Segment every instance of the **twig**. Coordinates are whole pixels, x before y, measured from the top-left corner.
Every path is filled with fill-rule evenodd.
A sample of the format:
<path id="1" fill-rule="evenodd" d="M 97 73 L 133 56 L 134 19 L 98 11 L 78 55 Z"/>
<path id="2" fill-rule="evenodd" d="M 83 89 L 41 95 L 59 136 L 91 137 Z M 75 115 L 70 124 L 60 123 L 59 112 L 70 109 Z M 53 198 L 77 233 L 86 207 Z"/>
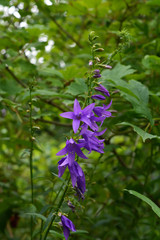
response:
<path id="1" fill-rule="evenodd" d="M 46 120 L 42 118 L 34 120 L 37 121 L 46 123 L 55 125 L 60 126 L 66 127 L 70 127 L 73 125 L 65 123 L 64 123 L 53 121 Z"/>

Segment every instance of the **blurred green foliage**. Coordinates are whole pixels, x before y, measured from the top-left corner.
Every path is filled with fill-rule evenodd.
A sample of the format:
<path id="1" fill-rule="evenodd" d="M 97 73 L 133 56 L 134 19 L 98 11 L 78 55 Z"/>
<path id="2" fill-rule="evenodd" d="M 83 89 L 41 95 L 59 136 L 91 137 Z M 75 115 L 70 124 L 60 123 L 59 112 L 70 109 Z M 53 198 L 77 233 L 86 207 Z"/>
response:
<path id="1" fill-rule="evenodd" d="M 91 55 L 88 36 L 91 31 L 95 31 L 105 51 L 100 56 L 109 60 L 114 69 L 102 71 L 102 84 L 109 89 L 113 101 L 112 108 L 114 117 L 106 120 L 103 126 L 108 129 L 104 136 L 105 140 L 105 154 L 92 153 L 88 160 L 81 160 L 81 165 L 84 170 L 86 177 L 87 192 L 84 201 L 78 203 L 71 186 L 67 194 L 61 210 L 67 212 L 79 231 L 70 235 L 70 239 L 121 240 L 160 240 L 159 218 L 151 210 L 149 206 L 127 193 L 123 189 L 131 189 L 143 194 L 160 206 L 160 194 L 159 190 L 160 172 L 160 142 L 159 138 L 160 126 L 160 82 L 160 0 L 54 0 L 23 0 L 0 0 L 0 136 L 0 239 L 25 240 L 30 239 L 30 215 L 34 216 L 34 239 L 40 239 L 39 234 L 41 219 L 44 220 L 43 231 L 49 221 L 49 209 L 54 209 L 59 202 L 54 200 L 64 180 L 57 177 L 57 162 L 61 159 L 55 155 L 64 146 L 66 137 L 71 132 L 71 121 L 60 117 L 60 113 L 71 109 L 76 96 L 82 104 L 87 93 L 87 86 L 85 82 L 88 65 Z M 34 205 L 30 204 L 29 152 L 30 142 L 28 103 L 29 99 L 29 83 L 34 81 L 35 85 L 33 93 L 34 147 L 33 165 L 34 185 Z M 64 239 L 61 228 L 58 224 L 57 220 L 47 239 Z M 67 203 L 69 199 L 76 207 L 75 214 L 68 210 Z M 117 55 L 115 49 L 119 49 Z"/>

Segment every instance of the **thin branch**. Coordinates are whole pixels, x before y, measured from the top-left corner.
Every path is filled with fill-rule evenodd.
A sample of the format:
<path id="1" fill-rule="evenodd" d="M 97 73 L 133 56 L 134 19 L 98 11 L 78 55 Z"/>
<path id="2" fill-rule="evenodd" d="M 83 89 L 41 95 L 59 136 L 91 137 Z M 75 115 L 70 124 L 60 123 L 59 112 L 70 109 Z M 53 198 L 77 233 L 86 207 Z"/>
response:
<path id="1" fill-rule="evenodd" d="M 6 64 L 5 68 L 10 75 L 15 79 L 17 83 L 21 85 L 22 87 L 27 88 L 27 85 L 24 83 L 19 79 L 17 77 L 7 65 Z M 2 59 L 1 61 L 0 59 L 0 63 L 3 63 Z"/>
<path id="2" fill-rule="evenodd" d="M 53 16 L 49 16 L 49 17 L 56 25 L 62 32 L 66 34 L 68 38 L 69 38 L 74 42 L 78 45 L 76 46 L 80 46 L 78 47 L 83 48 L 81 44 L 69 33 L 61 26 Z"/>
<path id="3" fill-rule="evenodd" d="M 37 119 L 34 121 L 38 122 L 42 122 L 55 125 L 60 126 L 66 127 L 70 127 L 73 125 L 65 123 L 64 123 L 53 121 L 51 121 L 40 118 L 41 119 Z"/>

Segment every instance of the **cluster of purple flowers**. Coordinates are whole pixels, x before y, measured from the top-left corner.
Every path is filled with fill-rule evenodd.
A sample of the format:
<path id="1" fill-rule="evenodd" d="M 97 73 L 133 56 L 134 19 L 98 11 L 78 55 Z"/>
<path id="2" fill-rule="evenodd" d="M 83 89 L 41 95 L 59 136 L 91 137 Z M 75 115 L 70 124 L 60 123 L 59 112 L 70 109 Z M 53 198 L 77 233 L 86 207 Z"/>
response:
<path id="1" fill-rule="evenodd" d="M 59 115 L 65 118 L 72 119 L 72 125 L 74 133 L 78 133 L 79 137 L 76 136 L 76 140 L 72 138 L 66 141 L 66 146 L 56 154 L 58 156 L 65 155 L 58 163 L 59 177 L 61 177 L 68 166 L 68 170 L 69 168 L 73 189 L 74 187 L 79 197 L 80 198 L 84 199 L 84 194 L 86 190 L 85 177 L 83 170 L 75 159 L 76 155 L 83 159 L 87 159 L 87 158 L 82 151 L 82 147 L 86 149 L 90 152 L 95 151 L 100 153 L 104 153 L 103 148 L 104 150 L 104 139 L 99 140 L 98 136 L 102 136 L 106 129 L 99 132 L 99 127 L 101 127 L 103 123 L 106 118 L 111 117 L 111 112 L 107 111 L 110 107 L 112 103 L 112 101 L 107 105 L 103 104 L 103 106 L 95 106 L 95 103 L 91 103 L 82 110 L 81 107 L 77 99 L 75 99 L 73 112 L 65 112 Z M 70 230 L 76 231 L 74 226 L 72 222 L 66 217 L 62 216 L 61 219 L 63 227 L 65 239 L 67 240 L 69 235 Z M 111 97 L 108 91 L 103 85 L 100 84 L 94 89 L 104 95 L 97 94 L 90 98 L 100 100 L 105 100 L 106 96 Z M 94 71 L 93 79 L 100 78 L 101 77 L 99 68 Z M 99 125 L 97 124 L 99 121 Z"/>

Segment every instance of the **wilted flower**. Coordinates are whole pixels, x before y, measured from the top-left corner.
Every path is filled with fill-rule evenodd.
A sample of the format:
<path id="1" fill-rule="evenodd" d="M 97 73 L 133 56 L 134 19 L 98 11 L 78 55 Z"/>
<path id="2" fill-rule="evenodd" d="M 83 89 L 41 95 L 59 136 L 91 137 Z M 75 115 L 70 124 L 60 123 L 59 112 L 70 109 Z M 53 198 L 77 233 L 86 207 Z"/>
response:
<path id="1" fill-rule="evenodd" d="M 63 231 L 65 238 L 65 240 L 67 240 L 69 236 L 70 232 L 71 231 L 76 232 L 75 226 L 74 225 L 71 220 L 70 220 L 66 217 L 63 215 L 61 217 L 61 222 L 63 227 Z"/>

